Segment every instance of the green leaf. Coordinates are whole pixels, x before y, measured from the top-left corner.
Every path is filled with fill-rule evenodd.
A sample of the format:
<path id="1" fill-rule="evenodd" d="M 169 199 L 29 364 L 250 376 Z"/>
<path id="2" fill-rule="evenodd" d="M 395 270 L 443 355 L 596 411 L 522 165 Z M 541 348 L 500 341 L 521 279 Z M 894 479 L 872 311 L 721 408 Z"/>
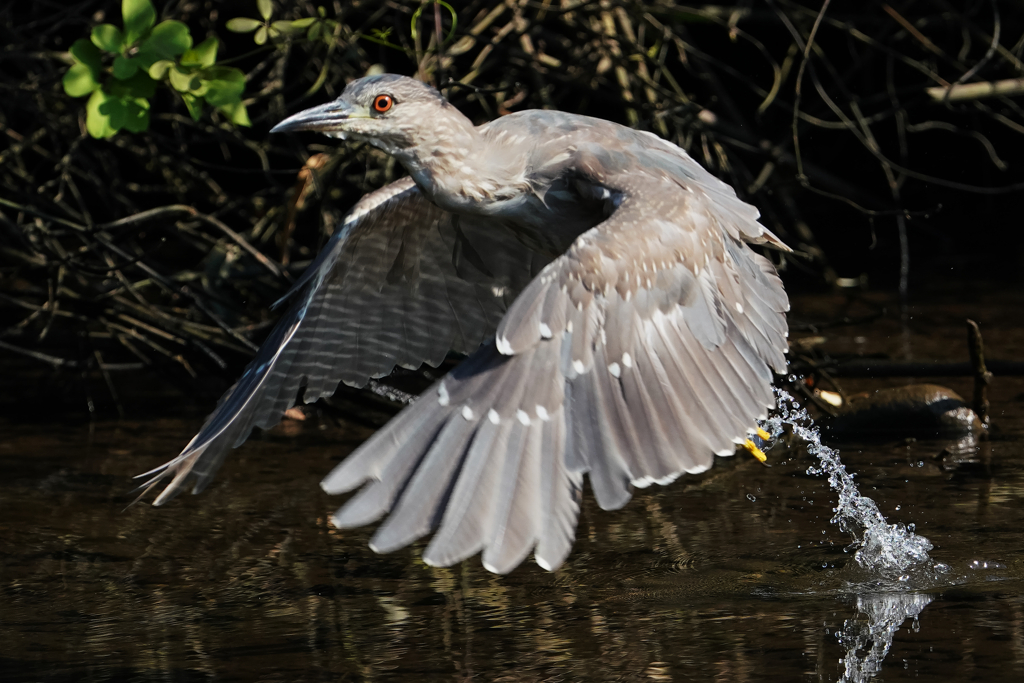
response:
<path id="1" fill-rule="evenodd" d="M 198 46 L 185 52 L 181 57 L 180 62 L 183 66 L 192 66 L 207 67 L 211 66 L 216 62 L 216 58 L 219 42 L 216 37 L 210 37 Z"/>
<path id="2" fill-rule="evenodd" d="M 308 17 L 306 18 L 300 19 L 290 22 L 294 29 L 299 30 L 304 29 L 310 26 L 316 22 L 318 22 L 318 19 L 314 17 Z"/>
<path id="3" fill-rule="evenodd" d="M 121 81 L 113 80 L 108 83 L 105 91 L 109 98 L 117 99 L 134 96 L 131 86 Z"/>
<path id="4" fill-rule="evenodd" d="M 202 112 L 202 101 L 198 98 L 187 93 L 182 93 L 182 96 L 191 117 L 194 121 L 198 121 L 200 119 Z"/>
<path id="5" fill-rule="evenodd" d="M 279 20 L 271 23 L 271 30 L 284 34 L 295 32 L 302 29 L 294 27 L 294 22 L 286 20 Z"/>
<path id="6" fill-rule="evenodd" d="M 108 52 L 115 53 L 120 53 L 123 43 L 122 31 L 112 24 L 102 24 L 93 28 L 90 35 L 91 42 L 97 47 Z"/>
<path id="7" fill-rule="evenodd" d="M 125 102 L 126 108 L 126 117 L 123 127 L 131 132 L 142 132 L 148 129 L 149 121 L 149 109 L 150 103 L 145 98 L 131 98 Z"/>
<path id="8" fill-rule="evenodd" d="M 255 19 L 241 17 L 228 20 L 226 24 L 227 30 L 238 33 L 245 33 L 253 31 L 262 25 L 262 22 Z"/>
<path id="9" fill-rule="evenodd" d="M 200 76 L 204 81 L 207 87 L 205 98 L 208 103 L 213 106 L 220 106 L 238 102 L 245 88 L 245 74 L 237 68 L 231 67 L 216 66 L 205 69 L 200 72 Z"/>
<path id="10" fill-rule="evenodd" d="M 97 78 L 102 68 L 101 58 L 102 59 L 99 49 L 89 40 L 83 38 L 75 41 L 68 50 L 72 56 L 78 63 L 88 66 L 94 73 Z"/>
<path id="11" fill-rule="evenodd" d="M 118 131 L 111 126 L 109 116 L 101 111 L 108 101 L 109 97 L 102 89 L 95 90 L 87 103 L 86 108 L 87 115 L 86 120 L 86 126 L 88 131 L 91 136 L 98 139 L 111 137 Z"/>
<path id="12" fill-rule="evenodd" d="M 307 38 L 311 41 L 316 40 L 321 35 L 323 27 L 322 23 L 316 23 L 310 27 L 307 34 Z"/>
<path id="13" fill-rule="evenodd" d="M 148 73 L 151 78 L 158 81 L 164 79 L 167 75 L 168 71 L 175 63 L 170 60 L 159 60 L 150 66 Z"/>
<path id="14" fill-rule="evenodd" d="M 225 114 L 234 125 L 246 127 L 251 127 L 251 122 L 248 116 L 246 106 L 240 102 L 235 102 L 217 107 L 219 111 Z"/>
<path id="15" fill-rule="evenodd" d="M 125 80 L 132 77 L 138 71 L 139 65 L 138 60 L 128 58 L 118 55 L 113 62 L 112 72 L 115 78 L 121 80 Z"/>
<path id="16" fill-rule="evenodd" d="M 175 65 L 170 68 L 168 73 L 170 85 L 176 90 L 182 93 L 203 94 L 196 91 L 202 90 L 205 92 L 205 87 L 198 75 L 190 70 L 182 69 L 179 65 Z"/>
<path id="17" fill-rule="evenodd" d="M 140 49 L 133 58 L 137 63 L 140 70 L 148 71 L 150 67 L 157 62 L 167 58 L 166 56 L 158 53 L 150 49 Z"/>
<path id="18" fill-rule="evenodd" d="M 254 42 L 258 45 L 262 45 L 266 43 L 267 39 L 268 30 L 266 26 L 260 26 L 255 35 L 254 36 Z"/>
<path id="19" fill-rule="evenodd" d="M 120 98 L 111 96 L 106 98 L 106 100 L 100 104 L 98 109 L 101 114 L 107 116 L 109 120 L 109 125 L 115 132 L 123 127 L 127 118 L 127 107 L 125 102 Z"/>
<path id="20" fill-rule="evenodd" d="M 101 87 L 92 69 L 86 64 L 77 63 L 72 65 L 64 76 L 62 82 L 65 92 L 72 97 L 81 97 L 90 93 Z"/>
<path id="21" fill-rule="evenodd" d="M 272 4 L 271 0 L 257 0 L 257 6 L 259 14 L 263 17 L 264 20 L 269 20 L 272 14 Z"/>
<path id="22" fill-rule="evenodd" d="M 156 20 L 156 12 L 150 0 L 122 0 L 122 12 L 124 24 L 124 45 L 132 45 L 143 36 L 154 24 Z"/>
<path id="23" fill-rule="evenodd" d="M 161 23 L 154 27 L 151 33 L 140 45 L 140 50 L 155 53 L 160 58 L 173 58 L 192 48 L 192 39 L 187 26 L 183 23 L 172 19 Z"/>
<path id="24" fill-rule="evenodd" d="M 157 88 L 157 82 L 150 77 L 146 72 L 140 68 L 134 76 L 127 80 L 118 83 L 126 88 L 125 96 L 141 98 L 150 98 L 155 95 Z M 112 89 L 119 84 L 115 81 L 112 85 Z"/>

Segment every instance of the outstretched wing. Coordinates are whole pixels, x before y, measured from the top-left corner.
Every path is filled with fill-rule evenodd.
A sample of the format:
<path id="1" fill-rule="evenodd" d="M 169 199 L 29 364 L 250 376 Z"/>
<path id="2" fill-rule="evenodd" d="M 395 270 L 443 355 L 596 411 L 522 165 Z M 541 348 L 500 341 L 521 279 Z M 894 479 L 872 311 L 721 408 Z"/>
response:
<path id="1" fill-rule="evenodd" d="M 397 366 L 416 368 L 425 362 L 437 367 L 450 350 L 471 354 L 492 334 L 508 304 L 544 263 L 499 224 L 489 223 L 486 230 L 469 219 L 456 217 L 429 202 L 408 177 L 364 197 L 350 212 L 340 228 L 289 293 L 290 306 L 237 383 L 222 398 L 214 413 L 179 456 L 151 473 L 145 490 L 170 478 L 170 483 L 155 501 L 158 506 L 173 497 L 188 480 L 195 479 L 193 493 L 204 489 L 230 449 L 243 443 L 255 425 L 266 429 L 278 423 L 283 413 L 293 405 L 302 386 L 306 403 L 334 394 L 339 382 L 362 387 L 369 378 L 386 376 Z"/>
<path id="2" fill-rule="evenodd" d="M 342 528 L 371 523 L 390 513 L 375 535 L 371 546 L 382 553 L 403 546 L 437 529 L 423 557 L 427 563 L 446 566 L 482 551 L 484 565 L 494 572 L 509 572 L 533 550 L 540 566 L 555 569 L 567 558 L 574 538 L 583 476 L 588 473 L 599 504 L 607 510 L 623 506 L 631 497 L 631 487 L 668 482 L 685 472 L 700 472 L 711 466 L 714 454 L 729 455 L 773 404 L 771 368 L 785 370 L 787 297 L 772 265 L 743 242 L 779 242 L 757 222 L 757 212 L 721 183 L 684 182 L 655 172 L 641 172 L 579 186 L 617 207 L 607 220 L 578 237 L 566 254 L 547 265 L 513 304 L 499 326 L 495 341 L 480 349 L 372 437 L 323 480 L 323 489 L 337 494 L 367 485 L 335 514 L 334 523 Z M 580 154 L 575 162 L 585 171 L 587 158 Z"/>

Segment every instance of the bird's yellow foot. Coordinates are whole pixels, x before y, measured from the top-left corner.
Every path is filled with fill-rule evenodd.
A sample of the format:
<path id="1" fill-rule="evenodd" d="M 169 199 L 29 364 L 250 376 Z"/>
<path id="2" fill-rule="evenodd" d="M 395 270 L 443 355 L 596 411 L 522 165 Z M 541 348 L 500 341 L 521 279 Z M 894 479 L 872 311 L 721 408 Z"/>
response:
<path id="1" fill-rule="evenodd" d="M 766 463 L 767 457 L 765 454 L 751 439 L 746 439 L 743 445 L 744 448 L 749 451 L 752 456 L 756 458 L 760 463 Z"/>
<path id="2" fill-rule="evenodd" d="M 765 463 L 767 459 L 766 455 L 754 441 L 753 437 L 746 439 L 742 446 L 755 458 L 761 463 Z M 765 442 L 770 442 L 772 435 L 760 427 L 756 427 L 754 433 L 758 438 Z"/>

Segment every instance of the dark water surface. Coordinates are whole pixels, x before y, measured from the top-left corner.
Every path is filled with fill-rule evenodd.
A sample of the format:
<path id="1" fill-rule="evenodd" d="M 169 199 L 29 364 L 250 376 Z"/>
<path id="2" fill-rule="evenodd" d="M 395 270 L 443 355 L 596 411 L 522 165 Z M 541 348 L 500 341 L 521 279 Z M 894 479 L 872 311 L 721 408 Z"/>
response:
<path id="1" fill-rule="evenodd" d="M 326 417 L 285 424 L 240 448 L 202 496 L 183 496 L 163 508 L 131 507 L 131 477 L 170 458 L 191 438 L 202 420 L 173 419 L 30 422 L 0 418 L 0 681 L 308 681 L 404 680 L 557 681 L 684 680 L 762 681 L 913 680 L 919 681 L 1024 680 L 1024 380 L 996 377 L 991 393 L 995 437 L 963 464 L 935 459 L 945 444 L 927 441 L 842 445 L 843 461 L 891 522 L 911 523 L 934 543 L 933 558 L 950 566 L 949 574 L 918 577 L 897 588 L 856 567 L 847 535 L 829 523 L 836 500 L 823 479 L 805 474 L 811 459 L 800 449 L 771 451 L 769 469 L 748 458 L 721 459 L 709 473 L 638 492 L 625 510 L 605 513 L 586 496 L 573 553 L 560 572 L 545 573 L 530 561 L 504 578 L 484 571 L 476 558 L 449 569 L 427 568 L 419 558 L 423 546 L 380 557 L 366 547 L 372 530 L 337 531 L 326 520 L 339 501 L 320 492 L 316 483 L 370 432 L 369 428 Z M 1022 297 L 1002 296 L 968 303 L 913 306 L 906 332 L 895 315 L 862 327 L 825 330 L 826 347 L 838 353 L 885 352 L 897 358 L 965 360 L 963 318 L 979 320 L 992 358 L 1022 359 Z M 796 315 L 806 320 L 834 318 L 842 299 L 797 300 Z M 926 377 L 970 396 L 969 379 Z M 859 379 L 843 382 L 848 391 L 900 383 Z"/>

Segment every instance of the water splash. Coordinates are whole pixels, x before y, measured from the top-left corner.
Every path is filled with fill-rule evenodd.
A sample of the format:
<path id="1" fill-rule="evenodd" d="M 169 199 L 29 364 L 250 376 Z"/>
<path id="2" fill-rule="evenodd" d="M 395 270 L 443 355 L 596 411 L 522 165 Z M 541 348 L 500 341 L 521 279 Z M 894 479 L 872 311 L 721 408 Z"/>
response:
<path id="1" fill-rule="evenodd" d="M 819 433 L 807 411 L 786 391 L 776 388 L 778 414 L 767 419 L 765 428 L 775 438 L 782 434 L 785 426 L 806 443 L 808 452 L 818 458 L 818 463 L 808 468 L 808 474 L 827 476 L 830 487 L 838 493 L 839 499 L 831 522 L 852 535 L 856 549 L 855 559 L 860 567 L 905 582 L 909 577 L 905 572 L 910 568 L 927 564 L 931 569 L 941 571 L 945 566 L 933 563 L 927 552 L 933 547 L 928 539 L 914 533 L 914 525 L 889 524 L 873 500 L 861 495 L 854 481 L 854 476 L 846 471 L 837 451 L 822 444 Z"/>

